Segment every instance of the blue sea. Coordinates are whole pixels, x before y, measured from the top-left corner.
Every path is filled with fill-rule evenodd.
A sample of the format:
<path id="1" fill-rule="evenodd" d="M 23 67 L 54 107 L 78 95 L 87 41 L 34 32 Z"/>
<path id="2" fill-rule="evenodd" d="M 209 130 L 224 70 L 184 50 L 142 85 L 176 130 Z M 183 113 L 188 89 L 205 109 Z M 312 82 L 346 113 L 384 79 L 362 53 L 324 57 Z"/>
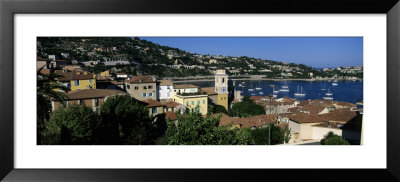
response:
<path id="1" fill-rule="evenodd" d="M 317 99 L 323 99 L 326 95 L 327 91 L 333 94 L 329 97 L 332 97 L 334 101 L 342 101 L 346 102 L 355 103 L 363 100 L 363 81 L 341 81 L 339 80 L 335 82 L 331 81 L 284 81 L 254 80 L 235 80 L 235 86 L 236 90 L 242 91 L 242 95 L 246 96 L 250 96 L 254 95 L 259 96 L 267 96 L 273 94 L 273 87 L 276 91 L 283 88 L 281 87 L 287 85 L 289 89 L 289 92 L 282 92 L 280 91 L 277 95 L 278 98 L 285 97 L 296 98 L 300 100 Z M 200 81 L 198 82 L 185 82 L 196 85 L 200 87 L 210 87 L 214 86 L 214 81 Z M 303 97 L 297 97 L 293 94 L 301 91 L 302 90 L 306 95 Z M 255 91 L 249 91 L 252 87 Z M 261 90 L 257 90 L 254 88 L 261 88 Z M 240 87 L 239 84 L 240 84 L 245 87 Z M 338 85 L 333 85 L 334 82 Z"/>

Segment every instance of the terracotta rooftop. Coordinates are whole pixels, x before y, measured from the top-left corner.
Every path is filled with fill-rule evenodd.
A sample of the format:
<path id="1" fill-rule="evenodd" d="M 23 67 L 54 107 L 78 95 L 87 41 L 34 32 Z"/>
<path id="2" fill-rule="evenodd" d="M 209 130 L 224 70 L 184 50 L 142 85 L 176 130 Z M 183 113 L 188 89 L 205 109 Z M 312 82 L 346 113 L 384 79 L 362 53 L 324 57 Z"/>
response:
<path id="1" fill-rule="evenodd" d="M 118 90 L 110 89 L 86 89 L 84 90 L 77 90 L 68 92 L 67 94 L 69 98 L 69 100 L 85 99 L 94 98 L 103 98 L 108 96 L 119 95 L 123 95 L 127 93 Z"/>
<path id="2" fill-rule="evenodd" d="M 171 81 L 169 80 L 159 80 L 160 84 L 160 86 L 172 86 L 173 85 Z"/>
<path id="3" fill-rule="evenodd" d="M 60 74 L 58 75 L 64 76 L 57 79 L 60 81 L 64 81 L 77 80 L 83 80 L 94 79 L 95 77 L 96 76 L 92 73 L 85 71 L 78 70 L 74 70 L 71 72 L 64 72 L 60 70 L 61 71 L 56 70 L 55 73 Z"/>
<path id="4" fill-rule="evenodd" d="M 136 76 L 132 77 L 130 80 L 126 80 L 127 83 L 135 84 L 136 83 L 154 83 L 157 81 L 153 80 L 154 79 L 150 76 Z"/>
<path id="5" fill-rule="evenodd" d="M 162 106 L 164 105 L 159 102 L 159 101 L 151 99 L 146 99 L 148 100 L 144 100 L 143 102 L 147 103 L 146 107 L 157 107 Z"/>
<path id="6" fill-rule="evenodd" d="M 334 111 L 324 114 L 317 115 L 320 117 L 327 120 L 332 121 L 348 122 L 349 121 L 358 115 L 357 114 L 355 111 L 343 110 L 334 110 Z"/>
<path id="7" fill-rule="evenodd" d="M 318 123 L 327 122 L 328 120 L 322 118 L 317 115 L 301 113 L 297 113 L 295 114 L 289 115 L 288 118 L 293 121 L 299 123 Z"/>
<path id="8" fill-rule="evenodd" d="M 253 99 L 251 100 L 256 101 L 261 100 L 261 96 L 251 96 L 250 99 Z"/>
<path id="9" fill-rule="evenodd" d="M 208 94 L 206 95 L 217 95 L 217 93 L 215 91 L 215 87 L 204 87 L 200 89 Z"/>
<path id="10" fill-rule="evenodd" d="M 220 120 L 220 125 L 223 126 L 230 124 L 235 125 L 240 125 L 241 128 L 252 127 L 259 127 L 264 126 L 270 123 L 275 123 L 278 115 L 276 114 L 261 115 L 253 116 L 245 118 L 235 117 L 231 117 L 225 114 L 222 114 L 222 116 Z M 213 115 L 216 116 L 216 114 Z"/>
<path id="11" fill-rule="evenodd" d="M 301 108 L 302 111 L 306 111 L 313 115 L 313 114 L 317 114 L 324 110 L 326 107 L 319 105 L 306 105 Z"/>
<path id="12" fill-rule="evenodd" d="M 179 105 L 180 105 L 180 104 L 173 101 L 170 101 L 162 104 L 168 108 L 173 108 Z"/>
<path id="13" fill-rule="evenodd" d="M 180 85 L 177 84 L 175 85 L 174 86 L 174 90 L 175 88 L 178 89 L 193 88 L 198 88 L 198 86 L 190 84 L 178 84 Z"/>
<path id="14" fill-rule="evenodd" d="M 175 112 L 169 111 L 167 112 L 165 112 L 165 119 L 167 120 L 168 119 L 172 121 L 177 120 L 177 116 Z"/>

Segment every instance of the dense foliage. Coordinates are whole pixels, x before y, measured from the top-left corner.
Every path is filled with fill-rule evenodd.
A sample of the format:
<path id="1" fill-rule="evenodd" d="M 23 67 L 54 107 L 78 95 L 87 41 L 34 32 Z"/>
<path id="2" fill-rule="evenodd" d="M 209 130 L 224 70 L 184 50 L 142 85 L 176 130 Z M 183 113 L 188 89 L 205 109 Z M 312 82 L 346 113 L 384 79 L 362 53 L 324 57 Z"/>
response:
<path id="1" fill-rule="evenodd" d="M 42 67 L 37 72 L 37 128 L 37 143 L 40 144 L 41 142 L 41 133 L 45 127 L 45 123 L 49 120 L 52 108 L 51 104 L 50 99 L 54 99 L 56 101 L 60 101 L 64 100 L 69 97 L 64 93 L 70 89 L 59 83 L 55 80 L 61 76 L 55 73 L 45 74 L 41 73 Z M 58 90 L 65 91 L 63 92 L 56 91 Z"/>
<path id="2" fill-rule="evenodd" d="M 168 143 L 172 145 L 229 145 L 240 144 L 240 143 L 236 136 L 236 130 L 231 130 L 226 126 L 219 126 L 219 118 L 213 117 L 210 115 L 204 117 L 198 112 L 193 112 L 183 116 L 179 114 L 177 122 L 168 122 L 168 128 L 166 132 L 166 136 L 168 139 Z M 245 143 L 247 141 L 241 141 Z"/>
<path id="3" fill-rule="evenodd" d="M 101 137 L 101 144 L 150 144 L 151 140 L 151 136 L 153 128 L 152 123 L 152 119 L 149 115 L 148 109 L 142 103 L 135 99 L 127 95 L 122 96 L 115 96 L 107 99 L 102 106 L 100 111 L 100 115 L 102 119 L 102 125 L 99 134 Z"/>
<path id="4" fill-rule="evenodd" d="M 287 126 L 285 129 L 283 129 L 273 124 L 271 124 L 266 127 L 254 129 L 253 133 L 254 143 L 257 145 L 273 145 L 287 143 L 290 139 L 290 131 Z"/>
<path id="5" fill-rule="evenodd" d="M 350 145 L 350 143 L 342 138 L 341 136 L 337 135 L 332 132 L 330 132 L 320 141 L 322 145 Z"/>
<path id="6" fill-rule="evenodd" d="M 246 96 L 242 101 L 243 102 L 240 102 L 233 104 L 232 109 L 229 110 L 228 114 L 231 116 L 247 117 L 252 116 L 258 115 L 265 114 L 265 111 L 263 106 L 256 104 L 250 98 Z"/>
<path id="7" fill-rule="evenodd" d="M 95 132 L 100 125 L 98 117 L 94 111 L 90 108 L 85 106 L 79 105 L 72 105 L 65 108 L 61 107 L 54 112 L 48 122 L 46 122 L 45 127 L 42 133 L 42 144 L 49 145 L 65 145 L 69 144 L 73 145 L 86 144 L 95 144 L 97 139 Z"/>

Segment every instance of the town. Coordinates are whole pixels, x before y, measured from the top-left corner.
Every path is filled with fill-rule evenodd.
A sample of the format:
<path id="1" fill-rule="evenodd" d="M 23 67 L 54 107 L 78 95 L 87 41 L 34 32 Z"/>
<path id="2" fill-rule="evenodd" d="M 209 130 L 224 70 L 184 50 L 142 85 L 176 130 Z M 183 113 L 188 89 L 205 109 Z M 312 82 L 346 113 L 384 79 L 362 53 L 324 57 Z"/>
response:
<path id="1" fill-rule="evenodd" d="M 221 144 L 291 145 L 316 144 L 332 145 L 337 144 L 349 144 L 358 145 L 362 144 L 362 110 L 352 103 L 330 100 L 299 100 L 295 98 L 269 96 L 242 96 L 242 92 L 236 88 L 237 80 L 254 78 L 260 73 L 264 73 L 260 78 L 266 77 L 277 79 L 287 78 L 326 79 L 337 79 L 358 80 L 362 74 L 362 66 L 318 70 L 312 69 L 304 65 L 295 65 L 291 63 L 262 62 L 249 59 L 245 66 L 238 65 L 233 67 L 226 59 L 235 59 L 230 57 L 194 55 L 202 64 L 189 66 L 179 59 L 186 55 L 178 50 L 165 52 L 161 49 L 157 50 L 170 61 L 171 65 L 155 63 L 145 57 L 140 63 L 130 61 L 118 54 L 111 53 L 123 48 L 93 46 L 84 48 L 74 44 L 77 48 L 72 48 L 91 56 L 97 57 L 97 52 L 107 53 L 112 56 L 96 61 L 77 61 L 70 58 L 88 59 L 62 51 L 66 48 L 50 50 L 48 54 L 38 40 L 37 70 L 38 75 L 38 121 L 38 144 L 202 144 L 206 145 Z M 195 84 L 179 83 L 182 79 L 195 77 L 192 73 L 206 76 L 191 80 L 212 79 L 214 87 L 201 87 Z M 81 108 L 90 108 L 90 111 L 79 111 L 77 118 L 94 123 L 79 123 L 73 126 L 63 122 L 76 119 L 67 108 Z M 43 103 L 49 103 L 48 110 L 43 112 L 45 116 L 40 116 L 39 109 Z M 135 46 L 131 48 L 141 53 L 151 50 L 147 47 Z M 167 74 L 172 69 L 181 69 L 181 75 Z M 87 42 L 91 39 L 79 39 L 79 42 Z M 42 94 L 45 89 L 53 94 Z M 77 129 L 83 125 L 89 125 L 84 129 Z M 86 130 L 81 134 L 77 134 L 80 130 Z M 188 77 L 184 77 L 186 72 L 190 73 Z M 126 111 L 132 107 L 134 112 Z M 43 95 L 43 101 L 39 101 Z"/>

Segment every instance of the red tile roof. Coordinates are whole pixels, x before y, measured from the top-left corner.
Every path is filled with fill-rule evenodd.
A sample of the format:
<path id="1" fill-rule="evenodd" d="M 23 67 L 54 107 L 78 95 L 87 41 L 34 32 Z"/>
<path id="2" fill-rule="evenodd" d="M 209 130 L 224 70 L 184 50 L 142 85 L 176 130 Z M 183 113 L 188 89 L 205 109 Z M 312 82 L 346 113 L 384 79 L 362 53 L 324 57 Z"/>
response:
<path id="1" fill-rule="evenodd" d="M 320 117 L 317 115 L 301 113 L 298 113 L 290 115 L 289 114 L 288 118 L 293 121 L 299 123 L 319 123 L 325 122 L 329 121 L 325 119 Z"/>
<path id="2" fill-rule="evenodd" d="M 175 112 L 169 111 L 165 113 L 165 119 L 167 120 L 168 119 L 172 121 L 177 120 L 177 116 Z"/>
<path id="3" fill-rule="evenodd" d="M 357 116 L 357 113 L 355 111 L 343 110 L 334 110 L 334 111 L 324 114 L 317 115 L 319 116 L 319 117 L 330 121 L 334 121 L 347 122 L 351 120 L 352 119 Z"/>
<path id="4" fill-rule="evenodd" d="M 245 118 L 233 117 L 231 117 L 225 114 L 222 114 L 222 116 L 220 120 L 220 125 L 223 126 L 230 124 L 235 125 L 240 125 L 241 128 L 252 127 L 259 127 L 267 125 L 270 123 L 275 123 L 277 119 L 278 114 L 259 115 Z M 214 114 L 215 117 L 218 114 Z"/>
<path id="5" fill-rule="evenodd" d="M 179 105 L 180 105 L 180 104 L 173 101 L 170 101 L 162 104 L 168 108 L 173 108 Z"/>
<path id="6" fill-rule="evenodd" d="M 153 78 L 150 76 L 136 76 L 132 77 L 130 80 L 126 80 L 126 82 L 131 84 L 140 83 L 154 83 L 156 82 L 154 78 L 154 81 Z"/>
<path id="7" fill-rule="evenodd" d="M 208 94 L 206 95 L 217 95 L 217 93 L 215 91 L 215 87 L 204 87 L 200 89 Z"/>
<path id="8" fill-rule="evenodd" d="M 147 103 L 146 107 L 159 107 L 164 105 L 159 102 L 159 101 L 151 99 L 147 99 L 147 100 L 142 101 L 146 103 Z"/>
<path id="9" fill-rule="evenodd" d="M 86 89 L 84 90 L 77 90 L 68 92 L 67 94 L 69 98 L 69 100 L 88 99 L 91 98 L 103 98 L 109 96 L 119 95 L 123 95 L 127 93 L 118 90 L 110 89 Z"/>
<path id="10" fill-rule="evenodd" d="M 72 72 L 64 72 L 60 70 L 61 71 L 56 70 L 55 72 L 63 77 L 57 79 L 60 81 L 64 81 L 77 80 L 83 80 L 94 79 L 95 77 L 96 76 L 92 73 L 91 73 L 84 71 L 73 70 Z"/>

